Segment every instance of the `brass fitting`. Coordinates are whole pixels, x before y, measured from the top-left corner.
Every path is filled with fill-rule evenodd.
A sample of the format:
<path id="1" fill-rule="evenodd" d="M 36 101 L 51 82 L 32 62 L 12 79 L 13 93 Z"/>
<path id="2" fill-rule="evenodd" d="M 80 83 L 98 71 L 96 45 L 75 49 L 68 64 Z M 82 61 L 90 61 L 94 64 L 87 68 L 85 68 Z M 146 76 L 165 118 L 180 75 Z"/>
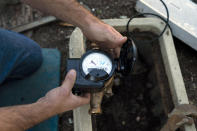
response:
<path id="1" fill-rule="evenodd" d="M 101 92 L 91 93 L 90 108 L 89 113 L 92 114 L 101 114 L 102 112 L 101 105 L 103 97 L 105 94 L 108 98 L 109 97 L 113 95 L 112 90 L 113 83 L 114 77 L 114 76 L 111 78 L 109 78 L 111 79 L 107 81 L 104 88 Z"/>

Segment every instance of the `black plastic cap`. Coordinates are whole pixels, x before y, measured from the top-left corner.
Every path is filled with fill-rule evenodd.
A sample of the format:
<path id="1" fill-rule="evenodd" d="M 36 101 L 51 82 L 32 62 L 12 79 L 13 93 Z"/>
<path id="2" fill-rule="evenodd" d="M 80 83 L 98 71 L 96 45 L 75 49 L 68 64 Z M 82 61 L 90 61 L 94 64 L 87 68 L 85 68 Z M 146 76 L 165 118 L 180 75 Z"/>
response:
<path id="1" fill-rule="evenodd" d="M 123 45 L 121 49 L 119 61 L 119 69 L 118 69 L 121 74 L 126 76 L 127 75 L 132 71 L 135 63 L 137 59 L 137 50 L 136 46 L 132 40 L 130 39 L 128 39 Z"/>

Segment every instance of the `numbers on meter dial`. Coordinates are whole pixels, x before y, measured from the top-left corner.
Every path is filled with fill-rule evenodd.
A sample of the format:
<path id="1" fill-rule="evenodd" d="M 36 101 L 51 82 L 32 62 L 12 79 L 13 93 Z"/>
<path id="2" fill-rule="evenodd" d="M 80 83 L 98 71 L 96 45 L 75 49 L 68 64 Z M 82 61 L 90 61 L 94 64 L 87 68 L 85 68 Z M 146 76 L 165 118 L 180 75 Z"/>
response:
<path id="1" fill-rule="evenodd" d="M 89 72 L 93 69 L 100 69 L 105 71 L 109 74 L 111 73 L 112 69 L 112 62 L 110 58 L 104 54 L 95 52 L 96 53 L 92 53 L 88 55 L 83 59 L 82 64 L 82 69 L 85 74 L 85 75 L 89 74 Z"/>

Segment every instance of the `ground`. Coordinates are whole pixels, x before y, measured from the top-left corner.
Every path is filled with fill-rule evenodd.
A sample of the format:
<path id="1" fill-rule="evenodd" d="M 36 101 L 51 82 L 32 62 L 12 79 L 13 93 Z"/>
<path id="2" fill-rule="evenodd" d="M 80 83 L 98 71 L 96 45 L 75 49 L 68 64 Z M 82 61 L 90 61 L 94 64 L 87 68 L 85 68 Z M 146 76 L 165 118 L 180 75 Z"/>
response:
<path id="1" fill-rule="evenodd" d="M 133 130 L 137 131 L 150 130 L 159 130 L 162 124 L 165 120 L 165 116 L 162 108 L 161 101 L 157 94 L 160 94 L 156 84 L 153 79 L 156 76 L 151 74 L 152 73 L 149 65 L 149 61 L 146 61 L 147 59 L 152 58 L 142 53 L 142 56 L 145 55 L 146 60 L 142 60 L 137 64 L 139 68 L 136 72 L 128 77 L 124 78 L 120 78 L 121 82 L 120 86 L 113 86 L 114 96 L 107 99 L 105 98 L 102 105 L 103 107 L 103 115 L 97 116 L 96 121 L 95 130 L 101 131 L 105 131 L 109 130 L 114 131 L 122 131 Z M 61 80 L 63 80 L 65 71 L 65 62 L 68 55 L 68 45 L 69 39 L 74 27 L 64 27 L 60 26 L 59 22 L 54 22 L 32 30 L 24 33 L 26 35 L 34 40 L 38 43 L 44 48 L 58 48 L 60 51 L 62 56 L 61 61 L 62 62 L 61 67 Z M 181 69 L 186 87 L 190 103 L 196 105 L 197 105 L 197 67 L 196 69 L 197 61 L 197 52 L 192 49 L 179 40 L 175 38 L 174 39 L 177 53 Z M 102 19 L 115 18 L 121 18 L 130 17 L 137 13 L 134 8 L 136 0 L 80 0 L 79 2 L 92 12 L 93 14 Z M 0 21 L 0 26 L 7 29 L 36 20 L 46 15 L 35 10 L 21 3 L 16 1 L 9 4 L 4 8 L 1 8 Z M 62 131 L 73 131 L 73 124 L 72 111 L 65 113 L 60 115 L 59 128 Z M 156 63 L 163 63 L 157 59 Z M 144 49 L 140 52 L 146 52 Z M 139 39 L 143 40 L 146 38 L 141 38 Z M 158 56 L 161 57 L 157 51 Z M 142 41 L 139 46 L 142 45 Z M 165 79 L 164 76 L 161 78 Z"/>

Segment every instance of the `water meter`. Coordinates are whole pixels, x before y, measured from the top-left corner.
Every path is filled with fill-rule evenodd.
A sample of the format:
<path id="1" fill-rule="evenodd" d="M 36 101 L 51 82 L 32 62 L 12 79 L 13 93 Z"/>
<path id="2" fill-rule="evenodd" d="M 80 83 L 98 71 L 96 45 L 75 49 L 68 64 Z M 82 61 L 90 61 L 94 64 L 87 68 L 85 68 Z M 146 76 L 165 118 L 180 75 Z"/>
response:
<path id="1" fill-rule="evenodd" d="M 121 49 L 120 56 L 118 59 L 113 59 L 110 54 L 101 50 L 95 49 L 87 51 L 81 58 L 75 58 L 67 59 L 67 72 L 72 69 L 75 69 L 77 73 L 77 76 L 75 84 L 73 90 L 77 92 L 77 91 L 88 92 L 98 92 L 100 91 L 104 88 L 106 83 L 111 79 L 116 72 L 118 72 L 122 74 L 123 75 L 128 75 L 131 71 L 132 70 L 137 57 L 137 50 L 135 45 L 133 41 L 129 39 L 123 44 L 123 45 Z"/>

